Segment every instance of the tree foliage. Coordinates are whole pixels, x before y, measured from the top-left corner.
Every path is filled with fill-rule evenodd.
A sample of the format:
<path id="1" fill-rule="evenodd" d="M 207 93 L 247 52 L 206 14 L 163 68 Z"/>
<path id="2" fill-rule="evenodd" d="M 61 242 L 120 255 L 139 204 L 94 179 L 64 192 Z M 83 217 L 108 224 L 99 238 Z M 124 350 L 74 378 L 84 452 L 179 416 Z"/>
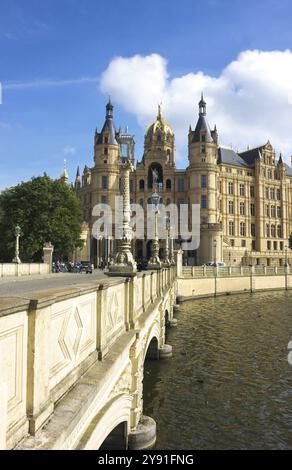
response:
<path id="1" fill-rule="evenodd" d="M 77 247 L 83 246 L 80 239 L 81 227 L 81 211 L 80 204 L 73 190 L 61 181 L 51 179 L 44 175 L 5 190 L 0 194 L 0 260 L 8 262 L 14 257 L 15 243 L 15 227 L 18 223 L 21 227 L 20 250 L 20 257 L 22 261 L 40 261 L 42 256 L 42 250 L 45 243 L 50 241 L 54 246 L 54 254 L 56 258 L 65 258 Z"/>

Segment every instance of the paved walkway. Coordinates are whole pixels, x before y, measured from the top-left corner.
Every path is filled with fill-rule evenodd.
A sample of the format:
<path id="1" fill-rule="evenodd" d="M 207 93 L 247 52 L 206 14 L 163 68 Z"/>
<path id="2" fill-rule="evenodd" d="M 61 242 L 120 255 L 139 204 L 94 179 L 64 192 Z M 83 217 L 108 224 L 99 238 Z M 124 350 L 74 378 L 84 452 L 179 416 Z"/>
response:
<path id="1" fill-rule="evenodd" d="M 37 275 L 18 277 L 8 277 L 0 279 L 0 297 L 10 297 L 23 295 L 28 292 L 41 291 L 47 289 L 78 285 L 101 280 L 107 280 L 111 279 L 101 271 L 97 270 L 92 274 L 59 273 L 55 274 L 55 273 L 43 275 Z"/>

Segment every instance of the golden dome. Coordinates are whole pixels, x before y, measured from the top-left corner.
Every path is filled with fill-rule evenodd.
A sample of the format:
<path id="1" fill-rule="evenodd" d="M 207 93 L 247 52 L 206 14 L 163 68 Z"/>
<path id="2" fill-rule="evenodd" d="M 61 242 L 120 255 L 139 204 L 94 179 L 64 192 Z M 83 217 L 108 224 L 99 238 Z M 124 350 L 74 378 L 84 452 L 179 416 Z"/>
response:
<path id="1" fill-rule="evenodd" d="M 172 136 L 174 135 L 173 131 L 171 127 L 163 118 L 161 110 L 161 105 L 158 105 L 158 112 L 157 117 L 155 122 L 148 127 L 146 133 L 146 137 L 150 137 L 154 135 L 155 135 L 158 130 L 162 133 L 166 135 L 168 134 Z"/>

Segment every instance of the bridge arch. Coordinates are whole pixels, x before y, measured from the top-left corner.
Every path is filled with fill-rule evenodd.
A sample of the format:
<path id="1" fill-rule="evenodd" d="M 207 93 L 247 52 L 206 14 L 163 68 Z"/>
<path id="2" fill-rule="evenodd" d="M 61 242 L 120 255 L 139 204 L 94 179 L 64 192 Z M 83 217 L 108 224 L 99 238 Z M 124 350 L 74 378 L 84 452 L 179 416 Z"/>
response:
<path id="1" fill-rule="evenodd" d="M 148 333 L 143 353 L 143 364 L 147 356 L 147 352 L 148 354 L 148 358 L 153 359 L 155 358 L 158 359 L 159 355 L 160 340 L 161 334 L 160 329 L 160 325 L 158 321 L 155 321 L 150 330 Z"/>
<path id="2" fill-rule="evenodd" d="M 130 418 L 132 399 L 130 395 L 123 393 L 111 399 L 99 412 L 90 423 L 87 429 L 81 438 L 77 447 L 78 450 L 98 450 L 105 444 L 106 448 L 110 447 L 111 450 L 121 450 L 121 442 L 123 438 L 125 449 L 127 448 L 127 438 L 130 431 Z M 106 445 L 106 440 L 108 441 Z"/>

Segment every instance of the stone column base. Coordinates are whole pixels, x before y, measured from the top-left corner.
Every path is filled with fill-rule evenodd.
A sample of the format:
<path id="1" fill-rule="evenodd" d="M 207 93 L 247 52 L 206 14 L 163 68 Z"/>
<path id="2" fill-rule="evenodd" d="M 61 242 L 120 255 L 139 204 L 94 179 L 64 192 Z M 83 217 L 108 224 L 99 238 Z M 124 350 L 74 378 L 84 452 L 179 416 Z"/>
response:
<path id="1" fill-rule="evenodd" d="M 129 450 L 138 450 L 149 449 L 153 447 L 156 441 L 156 421 L 152 418 L 144 415 L 142 419 L 139 423 L 136 430 L 130 433 L 128 437 L 128 446 Z"/>
<path id="2" fill-rule="evenodd" d="M 159 349 L 159 359 L 164 359 L 172 357 L 172 346 L 165 343 L 163 347 Z"/>
<path id="3" fill-rule="evenodd" d="M 173 309 L 174 312 L 178 312 L 180 309 L 180 305 L 178 304 L 174 304 Z"/>
<path id="4" fill-rule="evenodd" d="M 178 320 L 174 318 L 173 319 L 169 321 L 169 326 L 172 327 L 176 327 L 178 323 Z"/>

